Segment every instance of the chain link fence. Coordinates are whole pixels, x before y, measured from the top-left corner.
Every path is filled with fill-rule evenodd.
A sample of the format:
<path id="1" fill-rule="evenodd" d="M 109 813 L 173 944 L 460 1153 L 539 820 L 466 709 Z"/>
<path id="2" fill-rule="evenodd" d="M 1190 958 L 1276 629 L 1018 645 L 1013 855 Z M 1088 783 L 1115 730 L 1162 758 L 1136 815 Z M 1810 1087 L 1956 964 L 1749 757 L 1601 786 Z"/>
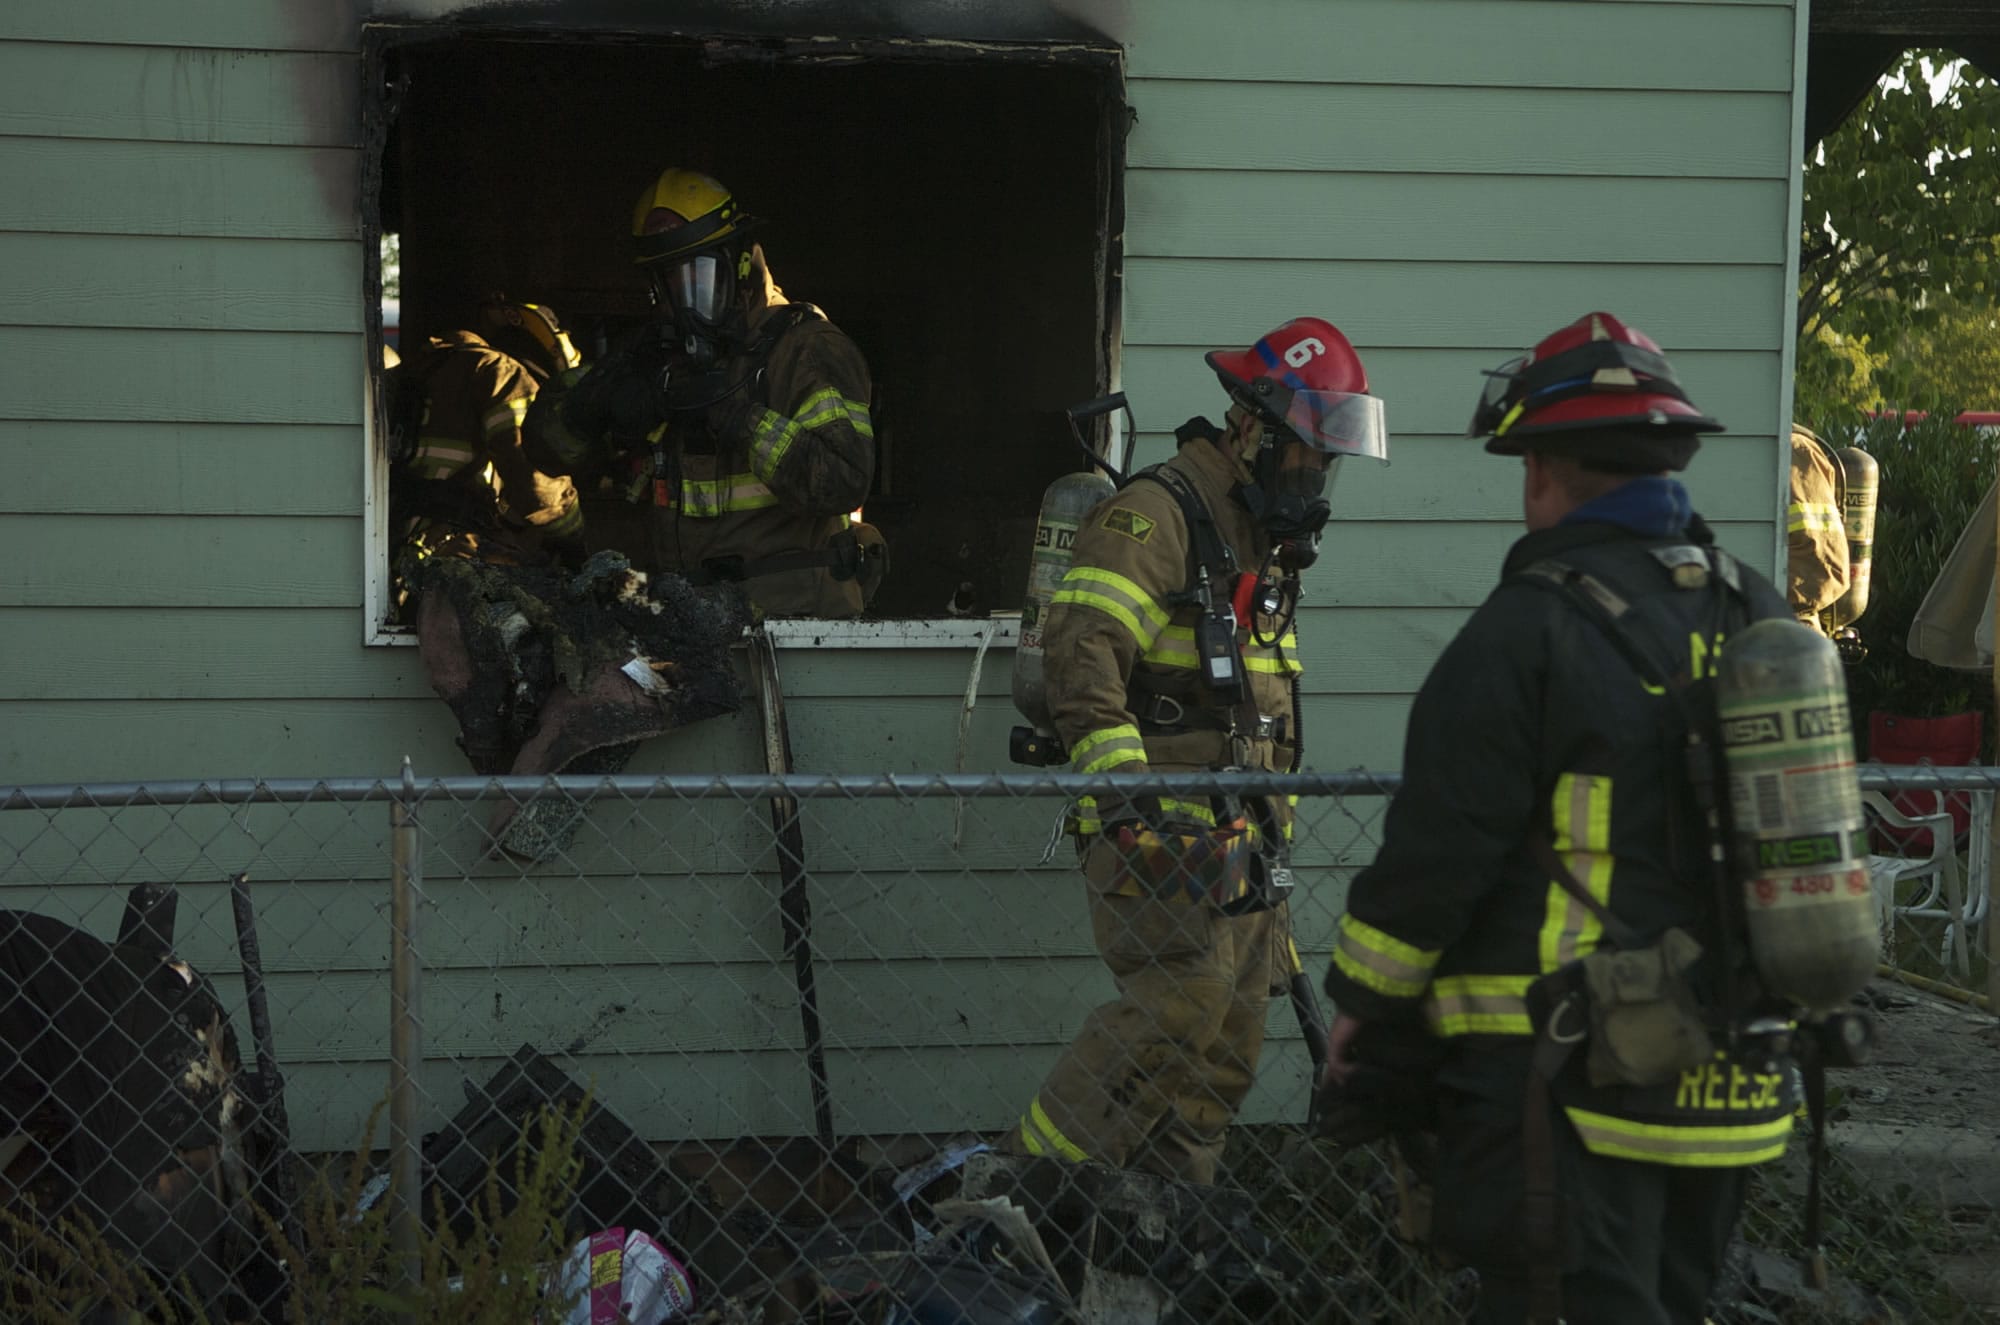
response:
<path id="1" fill-rule="evenodd" d="M 1375 852 L 1394 775 L 1190 775 L 1117 783 L 1071 776 L 419 779 L 0 788 L 0 953 L 10 1065 L 0 1087 L 7 1320 L 118 1319 L 127 1306 L 174 1320 L 569 1320 L 537 1294 L 605 1292 L 610 1252 L 622 1250 L 631 1318 L 733 1321 L 1450 1321 L 1462 1319 L 1475 1285 L 1411 1241 L 1428 1194 L 1391 1143 L 1340 1149 L 1306 1131 L 1313 1070 L 1300 1015 L 1282 994 L 1267 1009 L 1264 1048 L 1212 1188 L 1000 1152 L 1059 1053 L 1115 988 L 1095 948 L 1074 852 L 1059 831 L 1072 799 L 1117 790 L 1196 800 L 1273 791 L 1298 796 L 1290 927 L 1311 985 L 1319 984 L 1349 879 Z M 1806 1124 L 1786 1159 L 1761 1169 L 1713 1316 L 1717 1322 L 2000 1319 L 2000 1027 L 1988 1007 L 1988 840 L 1998 769 L 1866 769 L 1885 964 L 1866 997 L 1879 1028 L 1874 1062 L 1834 1075 L 1827 1235 L 1830 1287 L 1815 1289 L 1798 1270 Z"/>

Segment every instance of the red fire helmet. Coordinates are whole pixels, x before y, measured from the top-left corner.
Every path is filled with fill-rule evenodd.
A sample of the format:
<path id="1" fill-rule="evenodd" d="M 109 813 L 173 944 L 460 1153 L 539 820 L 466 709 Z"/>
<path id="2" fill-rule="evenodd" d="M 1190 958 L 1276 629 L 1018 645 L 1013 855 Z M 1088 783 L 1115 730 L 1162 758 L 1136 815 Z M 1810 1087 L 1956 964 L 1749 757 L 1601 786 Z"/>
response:
<path id="1" fill-rule="evenodd" d="M 1539 435 L 1588 430 L 1621 430 L 1631 433 L 1669 435 L 1721 431 L 1723 425 L 1691 404 L 1658 343 L 1607 312 L 1591 312 L 1543 339 L 1526 355 L 1490 372 L 1467 434 L 1488 437 L 1485 450 L 1500 455 L 1519 455 L 1531 445 L 1526 439 Z"/>
<path id="2" fill-rule="evenodd" d="M 1234 400 L 1282 426 L 1306 445 L 1331 455 L 1357 455 L 1386 460 L 1386 432 L 1382 400 L 1369 394 L 1365 368 L 1345 335 L 1323 319 L 1304 317 L 1290 320 L 1243 351 L 1211 351 L 1204 356 Z"/>

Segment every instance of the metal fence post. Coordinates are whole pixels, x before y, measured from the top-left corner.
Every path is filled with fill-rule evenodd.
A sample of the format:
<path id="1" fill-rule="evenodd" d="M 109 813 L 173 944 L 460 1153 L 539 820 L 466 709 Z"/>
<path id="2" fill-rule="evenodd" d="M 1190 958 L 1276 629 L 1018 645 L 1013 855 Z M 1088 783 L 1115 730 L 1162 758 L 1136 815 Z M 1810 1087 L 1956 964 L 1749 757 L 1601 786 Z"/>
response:
<path id="1" fill-rule="evenodd" d="M 400 794 L 391 800 L 391 973 L 390 1092 L 391 1236 L 403 1294 L 413 1296 L 421 1281 L 421 1176 L 416 1078 L 422 1062 L 420 962 L 416 939 L 417 916 L 421 898 L 422 860 L 415 805 L 416 783 L 409 759 L 403 762 Z"/>
<path id="2" fill-rule="evenodd" d="M 1992 877 L 1994 862 L 2000 858 L 2000 798 L 1983 793 L 1973 793 L 1977 796 L 1986 796 L 1993 804 L 1988 811 L 1985 850 L 1972 852 L 1975 868 L 1985 870 L 1985 878 L 1971 880 L 1976 885 L 1984 885 L 1980 893 L 1986 907 L 1984 934 L 1968 934 L 1969 941 L 1982 948 L 1986 959 L 1986 982 L 1987 1010 L 2000 1015 L 2000 907 L 1993 896 Z"/>

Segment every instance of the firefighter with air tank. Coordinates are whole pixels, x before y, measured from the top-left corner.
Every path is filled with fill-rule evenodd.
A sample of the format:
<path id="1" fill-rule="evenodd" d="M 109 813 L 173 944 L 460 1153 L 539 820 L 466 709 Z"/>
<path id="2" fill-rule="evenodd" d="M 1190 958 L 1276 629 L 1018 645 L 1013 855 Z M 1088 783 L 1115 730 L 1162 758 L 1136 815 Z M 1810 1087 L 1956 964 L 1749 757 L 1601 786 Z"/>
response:
<path id="1" fill-rule="evenodd" d="M 1178 453 L 1077 516 L 1102 480 L 1060 480 L 1045 513 L 1035 584 L 1048 591 L 1069 541 L 1074 553 L 1045 606 L 1033 596 L 1023 630 L 1037 674 L 1016 682 L 1029 716 L 1051 727 L 1080 772 L 1124 777 L 1187 770 L 1291 771 L 1301 746 L 1296 706 L 1298 573 L 1313 561 L 1329 509 L 1326 491 L 1342 456 L 1385 457 L 1383 411 L 1349 342 L 1329 322 L 1300 317 L 1243 349 L 1207 355 L 1231 401 L 1222 428 L 1198 418 L 1180 428 Z M 1284 991 L 1298 965 L 1288 931 L 1290 806 L 1283 797 L 1169 797 L 1136 794 L 1080 799 L 1073 815 L 1094 942 L 1119 986 L 1119 997 L 1094 1011 L 1026 1107 L 1004 1144 L 1014 1152 L 1131 1167 L 1205 1184 L 1215 1179 L 1226 1128 L 1254 1080 L 1270 996 Z"/>
<path id="2" fill-rule="evenodd" d="M 1492 453 L 1522 458 L 1525 535 L 1507 555 L 1500 583 L 1436 663 L 1412 706 L 1403 776 L 1376 859 L 1353 882 L 1325 986 L 1337 1005 L 1322 1100 L 1329 1118 L 1399 1102 L 1380 1130 L 1412 1127 L 1412 1099 L 1435 1111 L 1433 1243 L 1480 1273 L 1480 1322 L 1700 1322 L 1753 1166 L 1784 1153 L 1798 1102 L 1791 1054 L 1804 1054 L 1809 1096 L 1821 1066 L 1864 1028 L 1844 1007 L 1873 971 L 1877 940 L 1844 690 L 1833 645 L 1794 620 L 1783 594 L 1718 546 L 1675 477 L 1718 423 L 1692 404 L 1656 343 L 1602 311 L 1563 327 L 1490 377 L 1470 429 Z"/>
<path id="3" fill-rule="evenodd" d="M 1787 593 L 1798 620 L 1833 637 L 1845 661 L 1858 662 L 1866 653 L 1854 624 L 1866 612 L 1870 594 L 1878 467 L 1873 458 L 1856 447 L 1833 448 L 1811 430 L 1795 422 L 1791 435 L 1787 509 Z"/>
<path id="4" fill-rule="evenodd" d="M 1810 430 L 1796 423 L 1791 432 L 1787 511 L 1788 595 L 1798 620 L 1818 630 L 1822 613 L 1831 608 L 1850 587 L 1849 557 L 1842 506 L 1842 477 L 1839 463 L 1822 440 Z"/>

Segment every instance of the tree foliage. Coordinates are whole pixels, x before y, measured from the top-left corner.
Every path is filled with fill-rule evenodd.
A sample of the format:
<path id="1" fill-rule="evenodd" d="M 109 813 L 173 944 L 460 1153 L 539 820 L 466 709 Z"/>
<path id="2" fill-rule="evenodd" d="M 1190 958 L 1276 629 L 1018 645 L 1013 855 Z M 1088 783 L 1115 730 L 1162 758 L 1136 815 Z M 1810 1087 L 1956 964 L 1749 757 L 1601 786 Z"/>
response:
<path id="1" fill-rule="evenodd" d="M 1960 402 L 1967 409 L 1987 411 L 2000 410 L 2000 302 L 1986 299 L 1968 302 L 1948 294 L 1931 299 L 1936 311 L 1934 319 L 1903 332 L 1897 354 L 1908 389 L 1905 399 Z"/>
<path id="2" fill-rule="evenodd" d="M 1801 372 L 1867 389 L 1867 394 L 1904 400 L 1918 385 L 1910 374 L 1913 352 L 1934 352 L 1950 343 L 1934 334 L 1954 315 L 1970 319 L 1962 328 L 1975 329 L 1980 316 L 2000 303 L 2000 84 L 1942 51 L 1911 51 L 1839 129 L 1824 139 L 1805 169 L 1798 317 Z M 1932 77 L 1941 77 L 1941 94 L 1934 99 Z"/>

